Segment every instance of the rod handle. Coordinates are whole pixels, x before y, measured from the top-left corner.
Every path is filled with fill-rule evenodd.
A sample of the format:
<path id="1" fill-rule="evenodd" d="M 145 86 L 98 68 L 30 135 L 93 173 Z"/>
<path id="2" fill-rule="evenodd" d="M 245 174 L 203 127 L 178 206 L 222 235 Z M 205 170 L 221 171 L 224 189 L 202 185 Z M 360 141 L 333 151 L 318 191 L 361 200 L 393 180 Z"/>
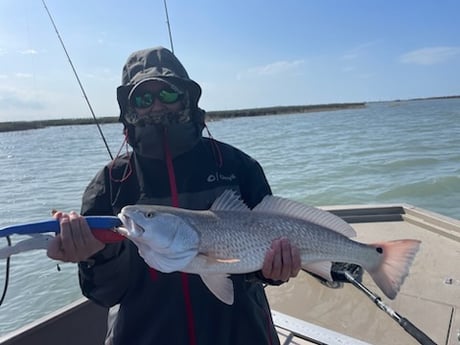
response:
<path id="1" fill-rule="evenodd" d="M 420 344 L 425 345 L 437 345 L 431 338 L 418 328 L 406 318 L 402 317 L 399 322 L 402 327 L 417 340 Z"/>
<path id="2" fill-rule="evenodd" d="M 112 230 L 108 229 L 97 229 L 91 228 L 92 232 L 95 237 L 100 241 L 107 244 L 114 243 L 116 243 L 122 241 L 126 238 L 120 234 Z"/>

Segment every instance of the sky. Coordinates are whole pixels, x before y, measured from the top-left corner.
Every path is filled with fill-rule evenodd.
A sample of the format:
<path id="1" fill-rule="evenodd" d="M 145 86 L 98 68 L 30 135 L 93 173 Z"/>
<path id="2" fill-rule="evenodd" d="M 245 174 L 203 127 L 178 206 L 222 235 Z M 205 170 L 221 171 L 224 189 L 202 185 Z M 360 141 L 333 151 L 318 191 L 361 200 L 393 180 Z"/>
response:
<path id="1" fill-rule="evenodd" d="M 383 101 L 440 96 L 460 95 L 460 0 L 239 0 L 226 1 L 210 0 L 168 0 L 167 4 L 174 52 L 188 70 L 190 77 L 199 83 L 204 91 L 199 106 L 207 111 L 293 105 Z M 0 0 L 0 122 L 68 118 L 90 118 L 91 113 L 68 60 L 41 0 Z M 133 51 L 161 45 L 171 49 L 163 0 L 116 1 L 112 0 L 45 0 L 46 4 L 53 18 L 96 117 L 117 116 L 119 112 L 115 89 L 120 85 L 122 65 Z"/>

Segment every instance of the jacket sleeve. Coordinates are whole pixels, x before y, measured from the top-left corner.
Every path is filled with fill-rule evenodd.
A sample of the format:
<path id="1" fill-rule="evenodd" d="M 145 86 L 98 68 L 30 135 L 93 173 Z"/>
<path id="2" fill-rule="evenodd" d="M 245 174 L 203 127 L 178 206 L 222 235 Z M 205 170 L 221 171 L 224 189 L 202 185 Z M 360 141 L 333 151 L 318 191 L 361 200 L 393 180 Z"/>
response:
<path id="1" fill-rule="evenodd" d="M 125 241 L 112 244 L 106 244 L 105 248 L 94 255 L 84 262 L 79 262 L 79 279 L 80 285 L 83 295 L 97 303 L 104 306 L 109 307 L 118 303 L 128 288 L 131 275 L 135 273 L 129 269 L 131 246 L 126 239 Z M 110 180 L 108 169 L 106 166 L 94 178 L 85 190 L 82 200 L 81 215 L 113 215 L 109 186 Z"/>

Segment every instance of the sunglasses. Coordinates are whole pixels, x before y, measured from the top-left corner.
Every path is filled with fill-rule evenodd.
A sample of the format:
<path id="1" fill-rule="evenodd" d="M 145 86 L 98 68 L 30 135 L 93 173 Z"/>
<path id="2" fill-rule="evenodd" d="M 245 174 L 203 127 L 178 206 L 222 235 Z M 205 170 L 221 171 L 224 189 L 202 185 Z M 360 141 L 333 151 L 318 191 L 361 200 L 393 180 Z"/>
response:
<path id="1" fill-rule="evenodd" d="M 130 97 L 130 101 L 132 106 L 136 108 L 145 109 L 150 107 L 154 102 L 157 98 L 161 103 L 166 104 L 172 104 L 178 102 L 184 94 L 178 92 L 166 89 L 163 89 L 156 92 L 146 91 L 142 93 L 135 94 Z"/>

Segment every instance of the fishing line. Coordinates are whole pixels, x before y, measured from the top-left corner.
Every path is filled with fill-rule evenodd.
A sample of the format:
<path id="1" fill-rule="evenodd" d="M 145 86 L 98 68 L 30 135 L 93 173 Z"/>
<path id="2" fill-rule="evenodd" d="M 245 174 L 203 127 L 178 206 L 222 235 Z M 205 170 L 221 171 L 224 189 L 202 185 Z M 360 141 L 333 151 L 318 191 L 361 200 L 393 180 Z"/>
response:
<path id="1" fill-rule="evenodd" d="M 6 260 L 5 275 L 5 280 L 2 295 L 0 299 L 0 306 L 2 305 L 7 293 L 9 283 L 10 269 L 10 258 L 9 256 Z M 10 248 L 11 245 L 11 240 L 9 236 L 6 236 L 7 243 Z"/>
<path id="2" fill-rule="evenodd" d="M 103 133 L 99 123 L 96 117 L 90 102 L 76 70 L 66 48 L 51 14 L 44 0 L 42 0 L 43 5 L 48 15 L 52 25 L 55 31 L 63 49 L 66 55 L 75 77 L 78 83 L 85 100 L 94 120 L 107 151 L 111 159 L 113 160 L 113 157 L 105 137 Z"/>

